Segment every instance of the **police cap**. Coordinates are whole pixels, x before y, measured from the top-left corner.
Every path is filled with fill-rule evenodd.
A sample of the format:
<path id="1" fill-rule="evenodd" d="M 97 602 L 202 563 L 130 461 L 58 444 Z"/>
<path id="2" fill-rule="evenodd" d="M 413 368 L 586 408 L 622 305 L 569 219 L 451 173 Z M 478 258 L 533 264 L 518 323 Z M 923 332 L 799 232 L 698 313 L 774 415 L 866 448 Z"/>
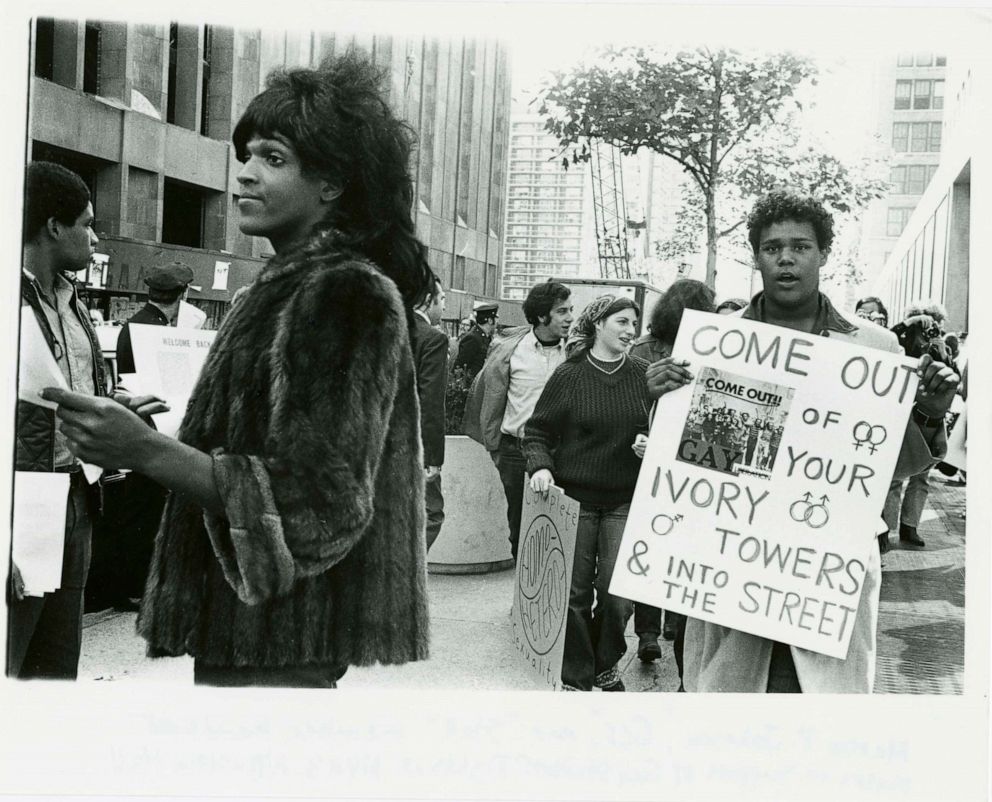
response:
<path id="1" fill-rule="evenodd" d="M 498 315 L 498 304 L 494 303 L 484 303 L 476 305 L 473 311 L 475 316 L 476 322 L 481 324 L 489 322 L 495 319 Z"/>

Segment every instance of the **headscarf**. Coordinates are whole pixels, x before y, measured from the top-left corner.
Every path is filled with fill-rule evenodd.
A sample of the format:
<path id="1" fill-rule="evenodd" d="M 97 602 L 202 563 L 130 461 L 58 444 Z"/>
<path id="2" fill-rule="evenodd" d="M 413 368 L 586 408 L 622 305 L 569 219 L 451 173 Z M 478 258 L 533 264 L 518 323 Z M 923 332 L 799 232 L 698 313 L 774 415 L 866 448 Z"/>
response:
<path id="1" fill-rule="evenodd" d="M 593 347 L 596 336 L 596 330 L 595 325 L 598 321 L 603 320 L 616 313 L 626 309 L 633 309 L 640 315 L 639 306 L 627 296 L 617 296 L 608 294 L 596 298 L 583 309 L 571 329 L 566 346 L 566 358 L 571 359 L 580 357 Z"/>

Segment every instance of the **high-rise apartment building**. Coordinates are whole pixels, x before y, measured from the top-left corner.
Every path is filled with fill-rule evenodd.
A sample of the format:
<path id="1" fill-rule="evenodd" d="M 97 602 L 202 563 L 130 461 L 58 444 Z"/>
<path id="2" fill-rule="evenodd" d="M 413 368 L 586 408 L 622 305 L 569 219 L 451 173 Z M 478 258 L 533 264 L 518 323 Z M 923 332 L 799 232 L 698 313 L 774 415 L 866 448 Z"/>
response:
<path id="1" fill-rule="evenodd" d="M 229 140 L 234 125 L 273 67 L 315 65 L 324 57 L 355 47 L 369 54 L 388 75 L 389 103 L 414 128 L 418 141 L 411 170 L 415 183 L 414 214 L 418 235 L 429 247 L 430 264 L 450 290 L 446 317 L 456 319 L 478 298 L 496 299 L 499 282 L 506 186 L 506 152 L 509 130 L 509 67 L 506 47 L 492 40 L 343 36 L 323 33 L 246 30 L 197 25 L 39 19 L 34 22 L 28 135 L 30 158 L 56 161 L 80 173 L 90 187 L 106 266 L 89 298 L 106 310 L 111 297 L 137 303 L 147 292 L 141 278 L 149 266 L 182 258 L 197 274 L 191 298 L 217 320 L 236 289 L 252 280 L 271 251 L 267 241 L 244 236 L 237 227 L 238 163 Z M 125 315 L 125 307 L 117 303 L 113 317 Z M 225 281 L 217 281 L 219 263 L 224 266 Z"/>
<path id="2" fill-rule="evenodd" d="M 956 58 L 948 67 L 946 78 L 947 101 L 939 165 L 897 240 L 871 290 L 887 304 L 891 322 L 899 321 L 913 301 L 930 300 L 943 304 L 947 312 L 946 328 L 949 332 L 969 329 L 970 260 L 985 251 L 985 227 L 972 221 L 985 221 L 992 210 L 992 155 L 987 144 L 988 125 L 992 115 L 992 70 L 986 58 L 970 60 Z"/>
<path id="3" fill-rule="evenodd" d="M 581 268 L 584 213 L 588 168 L 580 164 L 565 170 L 558 155 L 561 148 L 556 139 L 545 131 L 543 120 L 535 115 L 514 114 L 511 120 L 507 218 L 501 298 L 521 301 L 534 284 L 551 277 L 579 276 Z"/>
<path id="4" fill-rule="evenodd" d="M 930 52 L 903 53 L 893 61 L 879 65 L 875 80 L 878 103 L 876 114 L 878 134 L 891 146 L 890 179 L 891 188 L 886 196 L 870 205 L 867 211 L 863 253 L 866 279 L 871 282 L 881 270 L 937 169 L 941 151 L 947 60 L 945 56 Z"/>

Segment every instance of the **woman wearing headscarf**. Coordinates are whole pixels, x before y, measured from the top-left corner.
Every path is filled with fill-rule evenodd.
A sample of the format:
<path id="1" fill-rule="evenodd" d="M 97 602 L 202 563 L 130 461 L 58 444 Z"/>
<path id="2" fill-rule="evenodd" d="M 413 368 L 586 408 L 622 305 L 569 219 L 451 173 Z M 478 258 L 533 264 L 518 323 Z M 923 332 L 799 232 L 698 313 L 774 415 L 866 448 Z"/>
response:
<path id="1" fill-rule="evenodd" d="M 648 334 L 638 339 L 631 349 L 631 355 L 640 357 L 650 364 L 671 356 L 684 309 L 712 312 L 715 299 L 714 291 L 700 281 L 689 279 L 682 279 L 674 282 L 656 303 L 652 311 Z M 661 657 L 661 650 L 657 639 L 661 633 L 666 640 L 674 640 L 674 650 L 680 678 L 682 674 L 682 644 L 686 620 L 685 615 L 669 611 L 664 613 L 664 627 L 662 627 L 662 609 L 640 602 L 634 602 L 634 625 L 638 640 L 638 658 L 646 663 Z"/>
<path id="2" fill-rule="evenodd" d="M 632 449 L 638 434 L 647 432 L 649 401 L 646 384 L 646 361 L 627 354 L 635 335 L 639 306 L 629 298 L 606 295 L 592 301 L 578 318 L 568 345 L 566 361 L 551 375 L 527 424 L 522 447 L 533 491 L 546 492 L 552 483 L 581 504 L 575 548 L 564 647 L 562 682 L 565 689 L 590 691 L 596 686 L 605 691 L 625 691 L 617 666 L 626 649 L 624 632 L 632 610 L 631 601 L 611 595 L 608 591 L 641 462 Z"/>
<path id="3" fill-rule="evenodd" d="M 152 656 L 190 654 L 194 659 L 194 681 L 200 684 L 334 687 L 348 666 L 425 659 L 428 639 L 423 499 L 424 484 L 414 370 L 409 337 L 413 308 L 422 302 L 433 281 L 410 215 L 413 193 L 409 172 L 411 136 L 384 100 L 383 77 L 370 61 L 350 53 L 311 69 L 279 70 L 269 76 L 265 90 L 251 101 L 234 130 L 241 232 L 268 239 L 276 254 L 222 323 L 193 392 L 177 440 L 163 436 L 115 402 L 49 390 L 73 450 L 85 462 L 137 470 L 171 490 L 157 538 L 137 626 Z"/>

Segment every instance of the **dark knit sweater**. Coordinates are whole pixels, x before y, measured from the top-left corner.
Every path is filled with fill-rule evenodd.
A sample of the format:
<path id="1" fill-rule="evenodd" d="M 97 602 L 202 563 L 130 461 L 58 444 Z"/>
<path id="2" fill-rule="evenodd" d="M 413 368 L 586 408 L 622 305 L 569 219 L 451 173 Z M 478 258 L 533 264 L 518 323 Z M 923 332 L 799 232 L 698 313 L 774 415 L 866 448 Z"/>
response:
<path id="1" fill-rule="evenodd" d="M 527 424 L 522 447 L 529 474 L 546 467 L 550 470 L 557 485 L 581 504 L 614 507 L 627 503 L 632 499 L 641 462 L 631 448 L 638 433 L 647 433 L 649 409 L 652 403 L 648 395 L 645 374 L 648 363 L 636 357 L 629 357 L 616 373 L 608 375 L 597 369 L 584 356 L 578 361 L 567 361 L 558 367 L 549 379 Z"/>

